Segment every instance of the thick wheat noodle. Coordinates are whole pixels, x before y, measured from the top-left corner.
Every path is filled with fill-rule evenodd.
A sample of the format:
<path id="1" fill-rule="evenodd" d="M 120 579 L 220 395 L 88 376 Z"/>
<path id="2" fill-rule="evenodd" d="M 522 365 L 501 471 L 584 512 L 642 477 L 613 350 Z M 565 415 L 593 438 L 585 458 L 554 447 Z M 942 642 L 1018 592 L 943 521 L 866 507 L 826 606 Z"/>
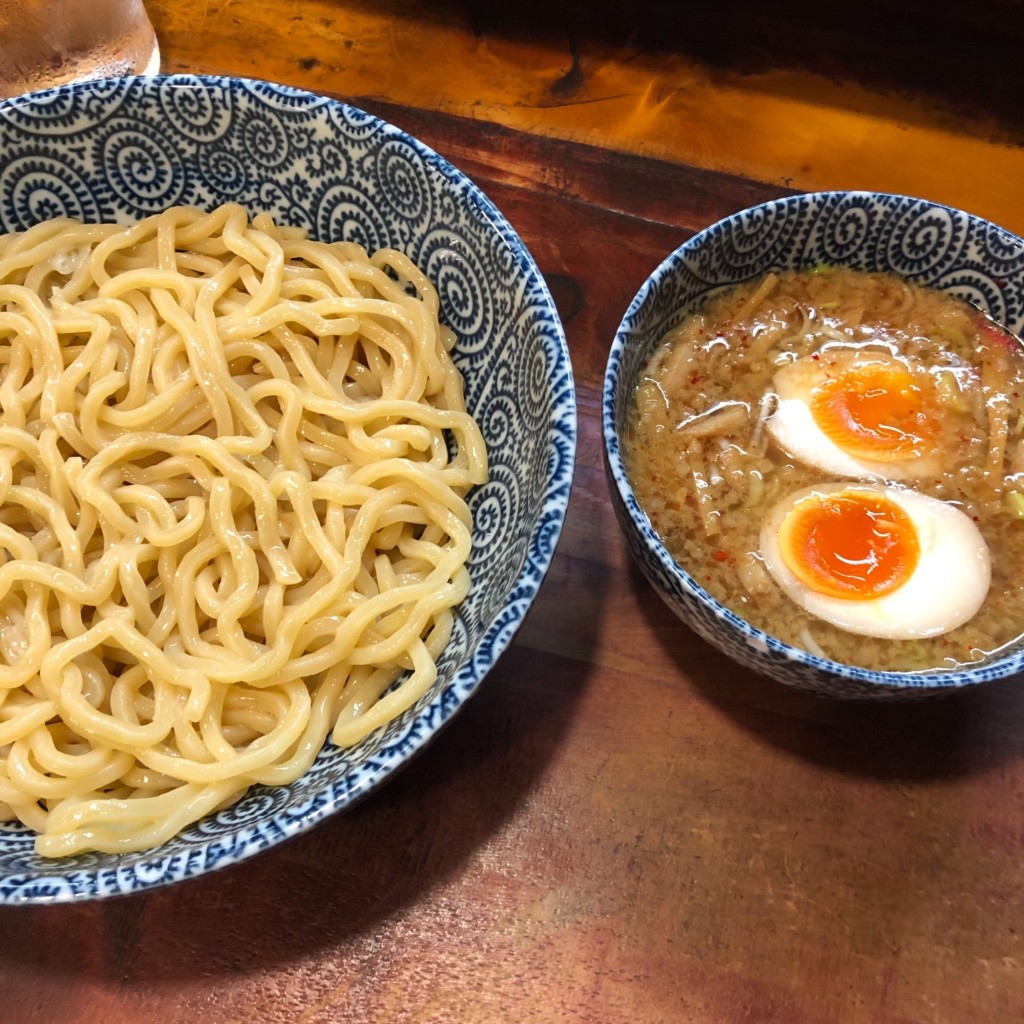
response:
<path id="1" fill-rule="evenodd" d="M 127 227 L 56 220 L 0 239 L 0 813 L 37 831 L 36 849 L 45 856 L 147 849 L 258 784 L 285 784 L 303 775 L 326 740 L 351 746 L 413 706 L 436 679 L 436 661 L 451 635 L 455 607 L 467 593 L 472 520 L 463 496 L 487 475 L 481 431 L 468 413 L 434 287 L 404 255 L 385 249 L 370 257 L 357 244 L 321 243 L 228 204 L 208 214 L 181 206 Z"/>

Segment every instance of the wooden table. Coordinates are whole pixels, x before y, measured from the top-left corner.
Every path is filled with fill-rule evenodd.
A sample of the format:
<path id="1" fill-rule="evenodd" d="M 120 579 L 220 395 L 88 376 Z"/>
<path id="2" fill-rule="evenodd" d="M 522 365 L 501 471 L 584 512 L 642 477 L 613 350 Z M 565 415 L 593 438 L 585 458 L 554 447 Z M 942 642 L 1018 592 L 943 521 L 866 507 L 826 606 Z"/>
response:
<path id="1" fill-rule="evenodd" d="M 639 44 L 617 34 L 623 17 L 598 5 L 408 4 L 279 0 L 150 1 L 168 69 L 255 74 L 349 98 L 422 138 L 474 178 L 514 223 L 548 279 L 566 325 L 578 386 L 580 434 L 575 487 L 557 556 L 519 637 L 467 708 L 417 761 L 357 808 L 270 852 L 213 876 L 141 896 L 52 908 L 0 908 L 0 1022 L 479 1024 L 579 1022 L 598 1024 L 1009 1024 L 1024 1019 L 1024 687 L 1019 680 L 913 706 L 851 705 L 811 698 L 740 670 L 677 622 L 631 566 L 608 503 L 598 417 L 601 376 L 614 327 L 643 278 L 670 249 L 719 216 L 796 187 L 892 187 L 967 206 L 1024 232 L 1024 152 L 1014 70 L 993 60 L 984 81 L 940 48 L 948 22 L 932 31 L 933 56 L 964 86 L 959 94 L 915 49 L 914 68 L 880 70 L 854 47 L 841 53 L 842 25 L 771 24 L 790 44 L 775 65 L 755 48 L 756 18 L 727 67 L 716 63 L 711 14 L 701 12 L 703 50 L 649 30 Z M 1018 5 L 980 4 L 970 32 L 988 32 L 996 58 L 1020 38 Z M 888 56 L 916 5 L 880 4 L 896 19 L 879 52 Z M 812 28 L 831 46 L 815 66 L 795 55 Z M 668 16 L 665 4 L 628 8 Z"/>

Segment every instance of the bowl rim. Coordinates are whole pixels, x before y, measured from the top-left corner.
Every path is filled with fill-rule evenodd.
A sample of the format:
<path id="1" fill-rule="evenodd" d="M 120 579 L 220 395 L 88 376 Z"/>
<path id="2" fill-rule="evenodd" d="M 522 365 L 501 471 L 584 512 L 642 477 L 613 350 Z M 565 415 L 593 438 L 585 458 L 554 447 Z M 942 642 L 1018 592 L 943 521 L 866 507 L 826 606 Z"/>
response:
<path id="1" fill-rule="evenodd" d="M 543 427 L 544 453 L 539 460 L 544 480 L 537 497 L 536 520 L 524 542 L 522 559 L 509 574 L 506 597 L 442 689 L 372 759 L 372 772 L 355 762 L 343 779 L 315 790 L 300 815 L 285 807 L 274 812 L 274 832 L 269 837 L 258 822 L 246 821 L 236 832 L 199 839 L 185 850 L 169 853 L 161 846 L 135 854 L 127 865 L 119 854 L 87 855 L 90 860 L 111 858 L 109 864 L 76 864 L 76 857 L 52 861 L 53 871 L 30 874 L 0 873 L 0 905 L 80 902 L 142 892 L 188 881 L 238 863 L 314 828 L 327 818 L 351 808 L 418 755 L 461 710 L 511 644 L 546 577 L 563 530 L 573 482 L 578 441 L 578 416 L 575 381 L 564 325 L 538 263 L 507 218 L 477 183 L 419 138 L 379 116 L 335 96 L 255 77 L 183 72 L 78 81 L 0 100 L 0 122 L 6 112 L 82 94 L 96 99 L 89 116 L 103 115 L 112 94 L 151 97 L 165 90 L 190 87 L 222 95 L 237 90 L 262 91 L 309 104 L 311 110 L 348 111 L 388 140 L 401 140 L 475 211 L 473 216 L 486 223 L 508 249 L 520 281 L 528 284 L 536 318 L 545 326 L 544 360 L 552 410 Z M 456 689 L 461 696 L 450 709 L 439 715 L 447 694 Z"/>
<path id="2" fill-rule="evenodd" d="M 1024 239 L 985 218 L 940 202 L 897 193 L 860 189 L 836 190 L 789 193 L 736 211 L 702 228 L 661 260 L 645 280 L 627 308 L 616 331 L 609 353 L 602 389 L 602 430 L 606 463 L 617 497 L 630 521 L 628 525 L 667 576 L 686 594 L 708 610 L 718 622 L 727 625 L 747 647 L 767 652 L 815 672 L 883 691 L 955 690 L 1007 677 L 1024 671 L 1024 646 L 1017 640 L 1010 642 L 1011 650 L 970 666 L 905 672 L 868 669 L 825 658 L 785 642 L 751 624 L 717 600 L 671 556 L 636 497 L 625 467 L 616 421 L 616 409 L 624 384 L 620 372 L 625 352 L 631 347 L 631 332 L 634 321 L 661 286 L 694 250 L 699 250 L 709 236 L 726 225 L 765 210 L 810 203 L 816 208 L 828 203 L 857 196 L 886 203 L 911 203 L 922 209 L 942 210 L 976 225 L 997 232 L 1024 251 Z M 650 352 L 657 341 L 650 340 L 646 345 Z"/>

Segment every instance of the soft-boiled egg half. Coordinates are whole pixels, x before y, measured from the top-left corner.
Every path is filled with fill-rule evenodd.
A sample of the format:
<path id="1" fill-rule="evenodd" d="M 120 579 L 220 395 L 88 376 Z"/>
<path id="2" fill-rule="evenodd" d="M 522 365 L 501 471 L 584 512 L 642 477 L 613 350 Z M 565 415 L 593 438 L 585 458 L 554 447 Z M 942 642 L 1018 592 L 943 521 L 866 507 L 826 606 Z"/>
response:
<path id="1" fill-rule="evenodd" d="M 779 404 L 766 426 L 778 445 L 791 457 L 837 476 L 905 480 L 935 475 L 940 470 L 940 443 L 946 411 L 941 409 L 934 377 L 922 368 L 879 350 L 830 348 L 784 365 L 772 378 Z"/>
<path id="2" fill-rule="evenodd" d="M 828 483 L 802 489 L 776 504 L 762 525 L 759 549 L 770 572 L 787 596 L 810 613 L 842 629 L 867 636 L 895 639 L 914 639 L 941 635 L 968 621 L 978 611 L 988 591 L 991 575 L 989 549 L 974 522 L 955 506 L 913 491 L 872 483 Z"/>

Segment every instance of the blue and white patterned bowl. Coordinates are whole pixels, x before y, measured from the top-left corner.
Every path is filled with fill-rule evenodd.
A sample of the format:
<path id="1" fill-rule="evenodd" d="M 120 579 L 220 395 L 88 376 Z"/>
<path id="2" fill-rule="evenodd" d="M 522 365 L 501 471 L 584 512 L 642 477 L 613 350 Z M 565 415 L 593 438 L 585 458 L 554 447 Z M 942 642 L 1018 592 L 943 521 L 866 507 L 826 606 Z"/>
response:
<path id="1" fill-rule="evenodd" d="M 602 409 L 606 465 L 615 510 L 634 558 L 663 599 L 700 636 L 749 669 L 795 687 L 829 696 L 865 699 L 902 697 L 941 693 L 1024 671 L 1024 649 L 1016 648 L 999 658 L 962 671 L 919 673 L 869 671 L 813 656 L 754 628 L 712 598 L 666 550 L 637 501 L 624 468 L 620 444 L 631 394 L 642 368 L 660 339 L 716 288 L 745 281 L 775 269 L 793 269 L 822 263 L 892 273 L 957 295 L 978 305 L 1014 332 L 1024 331 L 1024 240 L 969 213 L 919 199 L 871 192 L 829 192 L 791 196 L 745 210 L 714 224 L 680 246 L 650 276 L 629 307 L 615 337 L 605 374 Z"/>
<path id="2" fill-rule="evenodd" d="M 356 240 L 372 250 L 386 245 L 401 249 L 426 271 L 439 289 L 443 318 L 458 334 L 456 361 L 465 376 L 468 404 L 482 425 L 490 458 L 491 480 L 471 495 L 475 544 L 470 564 L 472 583 L 434 687 L 413 709 L 351 751 L 327 745 L 306 777 L 284 788 L 257 787 L 231 809 L 209 816 L 151 853 L 83 856 L 55 862 L 36 857 L 31 834 L 14 824 L 0 825 L 0 902 L 50 902 L 101 897 L 161 886 L 233 864 L 311 827 L 366 794 L 427 743 L 475 690 L 515 635 L 549 566 L 566 511 L 575 457 L 576 419 L 573 376 L 561 323 L 537 265 L 505 218 L 473 183 L 425 145 L 389 124 L 338 101 L 263 82 L 211 77 L 169 76 L 76 84 L 0 103 L 0 231 L 17 231 L 54 215 L 127 223 L 180 203 L 207 208 L 233 200 L 252 212 L 269 211 L 279 223 L 306 227 L 315 238 Z"/>

